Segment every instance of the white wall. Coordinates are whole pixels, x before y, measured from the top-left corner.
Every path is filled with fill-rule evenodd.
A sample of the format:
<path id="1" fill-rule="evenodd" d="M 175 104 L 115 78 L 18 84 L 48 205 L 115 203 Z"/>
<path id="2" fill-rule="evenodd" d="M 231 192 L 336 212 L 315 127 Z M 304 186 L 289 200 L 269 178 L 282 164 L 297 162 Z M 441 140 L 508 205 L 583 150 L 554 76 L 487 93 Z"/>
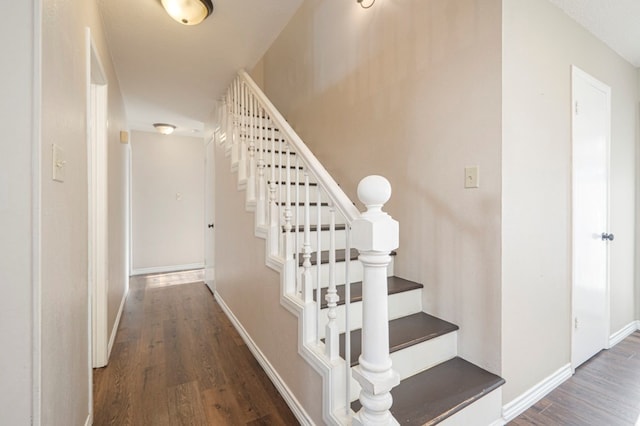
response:
<path id="1" fill-rule="evenodd" d="M 42 0 L 42 138 L 41 142 L 42 230 L 42 280 L 41 284 L 42 304 L 42 390 L 42 424 L 84 424 L 90 411 L 88 306 L 87 263 L 88 223 L 86 109 L 86 54 L 85 29 L 89 26 L 109 83 L 108 147 L 109 199 L 109 281 L 108 330 L 112 329 L 117 309 L 127 287 L 126 264 L 126 186 L 124 180 L 127 146 L 119 143 L 118 132 L 126 128 L 123 102 L 102 29 L 96 3 L 82 0 Z M 54 142 L 63 148 L 66 161 L 66 178 L 64 184 L 51 179 L 51 146 Z"/>
<path id="2" fill-rule="evenodd" d="M 237 191 L 237 173 L 230 173 L 230 158 L 226 157 L 223 149 L 216 144 L 215 159 L 215 216 L 216 220 L 215 235 L 215 282 L 216 290 L 238 319 L 264 355 L 317 424 L 322 424 L 322 382 L 320 377 L 298 353 L 298 320 L 280 304 L 280 274 L 265 266 L 265 240 L 255 237 L 255 214 L 245 211 L 245 191 Z"/>
<path id="3" fill-rule="evenodd" d="M 166 271 L 203 266 L 204 258 L 204 236 L 206 229 L 204 221 L 204 168 L 205 152 L 202 138 L 168 135 L 147 132 L 135 131 L 131 135 L 132 145 L 132 197 L 133 273 L 142 273 L 162 270 Z"/>
<path id="4" fill-rule="evenodd" d="M 265 56 L 263 76 L 265 92 L 354 201 L 357 182 L 368 174 L 382 174 L 390 180 L 394 192 L 385 209 L 400 223 L 400 246 L 395 263 L 397 275 L 425 284 L 423 305 L 427 311 L 460 325 L 460 355 L 494 372 L 500 373 L 501 141 L 501 65 L 501 0 L 378 1 L 372 9 L 364 10 L 351 0 L 306 0 Z M 464 167 L 470 165 L 480 166 L 480 189 L 464 190 Z"/>
<path id="5" fill-rule="evenodd" d="M 32 362 L 33 339 L 32 306 L 34 277 L 32 273 L 32 223 L 31 212 L 35 201 L 32 197 L 33 171 L 32 156 L 37 149 L 37 135 L 33 133 L 33 122 L 37 107 L 33 102 L 34 90 L 39 90 L 35 73 L 39 51 L 34 49 L 34 13 L 38 8 L 38 1 L 1 2 L 0 13 L 4 16 L 12 16 L 0 28 L 0 44 L 3 54 L 0 58 L 1 77 L 0 82 L 0 122 L 4 130 L 0 147 L 0 265 L 0 285 L 2 289 L 0 300 L 0 337 L 3 342 L 3 349 L 0 353 L 0 411 L 3 423 L 14 425 L 26 425 L 30 423 L 32 409 L 31 394 L 34 366 Z"/>
<path id="6" fill-rule="evenodd" d="M 617 236 L 611 246 L 611 334 L 634 321 L 635 196 L 638 87 L 637 70 L 549 2 L 536 0 L 503 0 L 503 207 L 502 322 L 503 376 L 507 382 L 502 393 L 506 403 L 570 362 L 571 357 L 571 222 L 571 108 L 571 65 L 575 64 L 612 88 L 611 178 L 611 231 Z"/>

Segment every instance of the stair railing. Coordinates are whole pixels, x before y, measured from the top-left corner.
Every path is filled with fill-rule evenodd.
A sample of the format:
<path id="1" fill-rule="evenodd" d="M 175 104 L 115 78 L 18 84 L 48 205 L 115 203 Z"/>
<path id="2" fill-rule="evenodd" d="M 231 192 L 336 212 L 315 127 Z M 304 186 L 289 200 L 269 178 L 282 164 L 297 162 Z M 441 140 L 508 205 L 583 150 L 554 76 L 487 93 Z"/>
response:
<path id="1" fill-rule="evenodd" d="M 333 424 L 396 424 L 389 410 L 392 404 L 390 389 L 400 381 L 392 368 L 389 354 L 387 294 L 387 268 L 390 262 L 390 252 L 398 247 L 398 223 L 380 209 L 392 194 L 389 182 L 381 176 L 368 176 L 358 185 L 358 197 L 368 210 L 361 213 L 246 72 L 240 71 L 226 93 L 221 130 L 223 135 L 219 138 L 231 160 L 232 171 L 238 171 L 238 187 L 246 190 L 246 208 L 256 212 L 256 234 L 267 240 L 267 265 L 281 271 L 281 302 L 302 321 L 299 352 L 323 377 L 323 414 L 325 422 Z M 359 384 L 362 409 L 355 415 L 350 407 L 355 389 L 352 385 L 350 330 L 362 326 L 362 351 L 358 366 L 353 369 L 353 377 Z M 362 316 L 355 315 L 351 305 L 350 287 L 359 268 L 362 276 Z M 346 284 L 342 309 L 337 289 L 339 282 Z M 345 333 L 343 357 L 340 357 L 340 333 Z M 338 258 L 345 259 L 344 268 L 337 268 Z M 322 295 L 326 302 L 326 315 L 322 308 Z M 352 248 L 358 251 L 357 262 Z"/>

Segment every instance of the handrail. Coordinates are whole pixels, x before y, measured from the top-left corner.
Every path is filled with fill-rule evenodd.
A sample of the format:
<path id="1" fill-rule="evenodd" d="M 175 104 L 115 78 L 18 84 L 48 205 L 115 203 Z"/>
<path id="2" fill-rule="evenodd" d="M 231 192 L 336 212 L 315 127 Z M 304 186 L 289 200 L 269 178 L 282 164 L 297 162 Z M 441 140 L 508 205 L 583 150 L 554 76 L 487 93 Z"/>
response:
<path id="1" fill-rule="evenodd" d="M 245 70 L 241 70 L 237 73 L 247 86 L 253 91 L 255 96 L 274 122 L 278 125 L 278 129 L 285 135 L 290 144 L 294 146 L 297 153 L 309 170 L 313 172 L 319 184 L 324 187 L 327 194 L 333 202 L 337 210 L 345 217 L 346 221 L 350 224 L 360 216 L 360 213 L 353 203 L 311 151 L 304 143 L 298 135 Z"/>

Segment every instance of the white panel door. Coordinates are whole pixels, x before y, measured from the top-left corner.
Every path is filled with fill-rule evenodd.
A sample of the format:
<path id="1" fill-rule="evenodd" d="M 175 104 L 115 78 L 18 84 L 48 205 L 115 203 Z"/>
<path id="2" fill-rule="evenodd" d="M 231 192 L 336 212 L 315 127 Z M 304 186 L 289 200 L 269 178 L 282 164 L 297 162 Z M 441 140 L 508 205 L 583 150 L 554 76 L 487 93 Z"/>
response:
<path id="1" fill-rule="evenodd" d="M 577 68 L 573 66 L 572 73 L 572 136 L 573 140 L 572 209 L 573 230 L 572 235 L 573 270 L 572 303 L 573 307 L 572 360 L 572 368 L 577 367 L 607 346 L 609 325 L 608 278 L 608 247 L 610 234 L 608 228 L 608 209 L 610 114 L 610 88 Z"/>
<path id="2" fill-rule="evenodd" d="M 205 282 L 212 292 L 214 291 L 214 279 L 215 275 L 214 262 L 214 247 L 215 241 L 214 232 L 215 228 L 214 217 L 214 187 L 214 169 L 215 165 L 214 161 L 215 149 L 214 141 L 213 140 L 206 144 L 205 150 L 206 154 L 205 161 L 205 232 Z"/>

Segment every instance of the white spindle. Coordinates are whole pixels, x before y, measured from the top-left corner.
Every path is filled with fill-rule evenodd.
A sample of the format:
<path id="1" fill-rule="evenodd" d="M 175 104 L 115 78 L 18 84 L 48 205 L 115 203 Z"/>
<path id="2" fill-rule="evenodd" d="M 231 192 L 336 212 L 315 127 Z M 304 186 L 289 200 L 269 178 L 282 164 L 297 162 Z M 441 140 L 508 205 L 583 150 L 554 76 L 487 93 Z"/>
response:
<path id="1" fill-rule="evenodd" d="M 311 256 L 311 243 L 310 220 L 310 202 L 309 179 L 309 174 L 305 171 L 304 200 L 304 232 L 303 255 L 303 272 L 302 277 L 303 299 L 305 303 L 311 303 L 313 300 L 313 289 L 310 258 Z"/>
<path id="2" fill-rule="evenodd" d="M 248 165 L 248 172 L 246 192 L 246 203 L 250 206 L 254 206 L 256 202 L 256 137 L 257 123 L 255 103 L 255 99 L 251 93 L 248 93 L 248 100 L 249 128 Z"/>
<path id="3" fill-rule="evenodd" d="M 293 171 L 295 175 L 295 186 L 294 184 L 295 192 L 294 213 L 295 221 L 294 234 L 295 248 L 294 250 L 296 258 L 296 261 L 299 265 L 301 253 L 301 248 L 299 242 L 299 229 L 301 225 L 300 216 L 300 200 L 299 189 L 300 185 L 299 178 L 298 162 L 298 158 L 299 157 L 295 156 L 294 167 Z M 300 277 L 299 278 L 296 283 L 296 291 L 299 296 L 302 297 L 302 279 L 301 275 L 296 274 L 296 277 Z"/>
<path id="4" fill-rule="evenodd" d="M 283 145 L 283 143 L 281 140 L 278 145 L 280 152 L 279 158 L 278 177 L 278 195 L 279 209 L 278 216 L 282 222 L 281 226 L 283 230 L 285 221 L 283 204 L 283 187 L 285 192 L 287 191 L 286 184 L 283 179 L 284 179 L 283 170 L 283 152 L 287 149 Z M 286 251 L 285 236 L 284 232 L 281 232 L 282 237 L 280 247 L 280 252 L 283 257 L 286 257 Z"/>
<path id="5" fill-rule="evenodd" d="M 288 143 L 286 143 L 286 180 L 285 185 L 286 189 L 286 199 L 284 211 L 284 235 L 285 259 L 289 260 L 293 258 L 293 247 L 291 239 L 292 222 L 291 199 L 291 180 L 290 157 L 290 148 Z"/>
<path id="6" fill-rule="evenodd" d="M 247 112 L 247 90 L 245 84 L 240 84 L 240 104 L 239 109 L 242 126 L 241 124 L 240 136 L 238 170 L 238 179 L 240 183 L 246 183 L 247 179 L 247 130 L 249 118 Z"/>
<path id="7" fill-rule="evenodd" d="M 321 240 L 322 224 L 321 209 L 316 207 L 316 236 L 317 240 L 316 245 L 316 299 L 316 328 L 317 344 L 320 344 L 320 326 L 321 306 L 322 302 L 321 295 L 322 290 L 321 282 L 320 257 L 322 246 Z M 322 190 L 320 185 L 316 185 L 317 204 L 320 205 L 322 198 Z"/>
<path id="8" fill-rule="evenodd" d="M 390 252 L 398 247 L 399 233 L 399 224 L 380 208 L 390 199 L 391 189 L 389 182 L 381 176 L 368 176 L 362 180 L 358 186 L 358 197 L 368 210 L 352 223 L 352 245 L 360 251 L 359 259 L 363 265 L 363 312 L 362 335 L 362 352 L 359 358 L 359 365 L 353 369 L 353 376 L 361 384 L 360 400 L 362 407 L 353 420 L 353 425 L 388 425 L 397 424 L 389 410 L 392 404 L 391 389 L 399 383 L 399 374 L 392 369 L 392 364 L 389 354 L 388 325 L 387 268 L 390 262 Z"/>
<path id="9" fill-rule="evenodd" d="M 350 412 L 351 390 L 351 338 L 351 314 L 350 316 L 351 293 L 350 262 L 345 262 L 345 345 L 345 379 L 346 377 L 345 384 L 346 389 L 345 396 L 345 409 L 347 416 Z M 350 253 L 351 248 L 350 237 L 350 229 L 348 225 L 345 225 L 345 249 L 346 253 Z"/>
<path id="10" fill-rule="evenodd" d="M 266 199 L 265 174 L 264 167 L 265 169 L 265 162 L 264 119 L 264 112 L 263 110 L 256 100 L 258 120 L 259 121 L 258 142 L 258 150 L 259 154 L 258 163 L 258 197 L 256 211 L 257 225 L 262 226 L 267 225 L 266 216 Z"/>
<path id="11" fill-rule="evenodd" d="M 239 167 L 239 120 L 238 113 L 239 91 L 238 89 L 239 79 L 235 79 L 233 83 L 233 96 L 232 94 L 233 101 L 232 105 L 233 111 L 231 115 L 231 137 L 232 141 L 231 158 L 232 169 L 235 169 Z"/>
<path id="12" fill-rule="evenodd" d="M 273 126 L 275 125 L 269 118 L 268 122 L 271 127 L 271 161 L 270 174 L 269 197 L 269 215 L 271 235 L 270 242 L 270 253 L 276 256 L 279 252 L 278 244 L 280 239 L 281 231 L 278 225 L 279 219 L 277 199 L 277 189 L 280 185 L 276 186 L 275 178 L 276 179 L 275 169 L 276 163 L 275 156 L 276 150 Z"/>
<path id="13" fill-rule="evenodd" d="M 335 221 L 335 210 L 332 203 L 330 206 L 330 215 L 329 234 L 330 238 L 329 245 L 329 285 L 327 291 L 326 298 L 328 310 L 328 322 L 326 326 L 325 338 L 326 346 L 326 353 L 330 360 L 334 360 L 338 358 L 339 354 L 339 346 L 337 316 L 337 303 L 339 299 L 336 288 L 336 272 L 335 268 L 336 260 Z M 345 261 L 349 261 L 349 255 L 345 253 Z"/>

